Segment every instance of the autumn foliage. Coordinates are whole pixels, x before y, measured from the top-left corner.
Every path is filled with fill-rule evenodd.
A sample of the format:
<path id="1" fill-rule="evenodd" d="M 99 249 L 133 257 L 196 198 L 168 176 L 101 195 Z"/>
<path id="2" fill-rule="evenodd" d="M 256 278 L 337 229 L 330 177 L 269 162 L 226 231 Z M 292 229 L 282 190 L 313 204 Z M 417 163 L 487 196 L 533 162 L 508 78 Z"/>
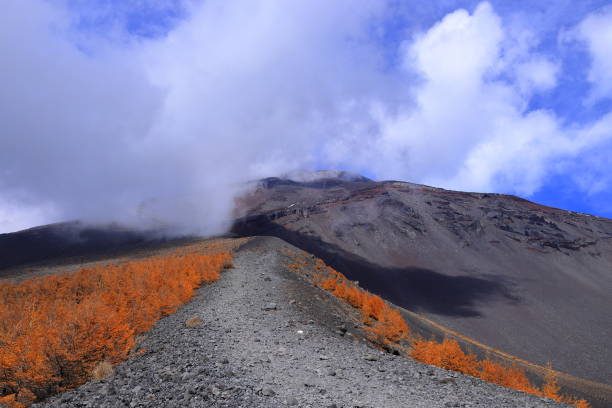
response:
<path id="1" fill-rule="evenodd" d="M 317 271 L 314 280 L 319 287 L 330 292 L 359 310 L 367 331 L 373 335 L 373 340 L 384 345 L 395 344 L 405 339 L 411 346 L 409 353 L 411 357 L 418 361 L 468 375 L 509 388 L 544 397 L 575 406 L 579 408 L 589 408 L 590 404 L 585 400 L 561 395 L 552 369 L 547 370 L 545 382 L 541 388 L 531 383 L 524 370 L 516 366 L 510 366 L 487 359 L 480 360 L 473 354 L 464 352 L 457 341 L 448 338 L 440 342 L 410 337 L 409 328 L 399 311 L 377 296 L 365 291 L 349 280 L 342 274 L 324 264 L 321 260 L 317 260 L 315 267 Z M 288 268 L 297 270 L 306 265 L 294 262 Z"/>
<path id="2" fill-rule="evenodd" d="M 137 335 L 151 328 L 158 319 L 172 313 L 192 296 L 199 285 L 217 280 L 222 269 L 232 264 L 230 253 L 224 252 L 213 254 L 174 254 L 127 262 L 117 265 L 88 267 L 75 273 L 66 273 L 35 278 L 20 283 L 0 282 L 0 401 L 16 407 L 24 406 L 58 392 L 78 386 L 89 379 L 96 364 L 103 361 L 115 364 L 127 358 Z"/>
<path id="3" fill-rule="evenodd" d="M 586 400 L 565 396 L 559 393 L 560 389 L 557 385 L 553 370 L 548 370 L 544 385 L 540 388 L 532 384 L 526 376 L 525 371 L 515 366 L 511 367 L 491 360 L 478 360 L 475 355 L 464 352 L 457 341 L 450 339 L 446 339 L 441 342 L 430 340 L 415 340 L 410 355 L 416 360 L 428 364 L 474 376 L 493 383 L 509 388 L 548 398 L 557 401 L 573 405 L 579 408 L 586 408 L 590 406 Z"/>
<path id="4" fill-rule="evenodd" d="M 408 326 L 398 310 L 391 307 L 381 298 L 366 291 L 349 281 L 340 273 L 328 267 L 326 272 L 332 277 L 322 280 L 319 286 L 322 288 L 329 291 L 337 297 L 344 300 L 360 311 L 362 321 L 366 326 L 366 330 L 375 338 L 373 339 L 382 344 L 397 343 L 408 338 L 409 331 Z"/>

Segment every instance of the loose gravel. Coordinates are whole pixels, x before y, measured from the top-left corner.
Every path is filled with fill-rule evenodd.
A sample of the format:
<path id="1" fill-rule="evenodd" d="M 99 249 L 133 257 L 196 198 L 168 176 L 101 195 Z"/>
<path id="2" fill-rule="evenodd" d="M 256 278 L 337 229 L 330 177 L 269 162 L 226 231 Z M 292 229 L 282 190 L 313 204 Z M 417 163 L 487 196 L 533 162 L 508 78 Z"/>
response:
<path id="1" fill-rule="evenodd" d="M 39 407 L 320 407 L 518 407 L 525 408 L 566 406 L 545 399 L 503 388 L 477 379 L 418 363 L 406 358 L 378 351 L 361 340 L 348 315 L 343 323 L 339 307 L 332 307 L 339 302 L 329 294 L 314 287 L 298 274 L 287 269 L 283 249 L 293 248 L 276 238 L 261 237 L 254 240 L 234 256 L 234 268 L 225 272 L 215 284 L 201 288 L 191 301 L 176 313 L 159 321 L 140 345 L 141 354 L 116 367 L 114 375 L 107 379 L 88 383 L 79 388 L 51 399 Z M 195 317 L 202 319 L 202 323 L 189 328 L 184 322 Z"/>

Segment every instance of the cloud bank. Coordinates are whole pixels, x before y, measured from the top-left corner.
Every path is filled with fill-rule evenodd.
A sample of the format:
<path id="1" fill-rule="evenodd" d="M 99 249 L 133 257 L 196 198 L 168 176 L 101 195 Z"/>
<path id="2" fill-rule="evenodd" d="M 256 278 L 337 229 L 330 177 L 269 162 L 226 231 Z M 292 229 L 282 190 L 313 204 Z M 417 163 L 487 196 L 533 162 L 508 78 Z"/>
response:
<path id="1" fill-rule="evenodd" d="M 471 14 L 464 9 L 453 12 L 408 44 L 403 54 L 404 68 L 416 70 L 422 80 L 415 88 L 415 105 L 389 114 L 383 104 L 373 111 L 380 129 L 372 135 L 374 148 L 368 151 L 363 166 L 372 165 L 376 174 L 383 177 L 418 180 L 427 184 L 469 191 L 510 191 L 529 196 L 539 189 L 546 178 L 561 161 L 573 159 L 585 151 L 610 140 L 611 123 L 609 114 L 594 123 L 579 126 L 567 125 L 567 118 L 558 117 L 550 108 L 534 109 L 529 105 L 533 97 L 556 87 L 562 67 L 552 58 L 534 51 L 538 41 L 530 31 L 515 32 L 503 26 L 503 22 L 488 3 L 482 3 Z M 609 95 L 605 89 L 601 92 L 602 81 L 596 80 L 598 92 Z"/>
<path id="2" fill-rule="evenodd" d="M 612 150 L 612 114 L 606 112 L 585 123 L 558 114 L 552 106 L 537 106 L 534 101 L 555 91 L 567 76 L 561 56 L 541 48 L 537 31 L 500 16 L 489 2 L 448 13 L 431 26 L 418 30 L 396 22 L 398 10 L 394 2 L 308 1 L 180 2 L 180 13 L 169 13 L 178 2 L 165 2 L 159 8 L 172 22 L 147 31 L 136 17 L 131 20 L 131 31 L 122 18 L 101 19 L 109 10 L 88 9 L 82 2 L 53 3 L 40 0 L 10 0 L 0 16 L 0 52 L 3 68 L 0 114 L 0 233 L 48 222 L 71 219 L 145 226 L 174 225 L 183 231 L 210 234 L 224 231 L 230 219 L 233 200 L 248 180 L 308 168 L 344 168 L 378 178 L 402 179 L 456 189 L 518 193 L 529 196 L 540 189 L 553 174 L 573 174 L 567 179 L 583 192 L 608 190 L 609 154 Z M 605 8 L 586 15 L 580 24 L 564 29 L 567 40 L 588 54 L 588 94 L 576 105 L 600 104 L 612 96 L 610 32 L 612 13 Z"/>
<path id="3" fill-rule="evenodd" d="M 593 102 L 603 98 L 608 98 L 612 97 L 612 47 L 609 45 L 612 44 L 612 6 L 607 7 L 591 14 L 584 19 L 575 30 L 575 34 L 577 38 L 585 42 L 587 46 L 592 60 L 590 66 L 588 73 L 588 79 L 593 86 L 590 102 Z"/>

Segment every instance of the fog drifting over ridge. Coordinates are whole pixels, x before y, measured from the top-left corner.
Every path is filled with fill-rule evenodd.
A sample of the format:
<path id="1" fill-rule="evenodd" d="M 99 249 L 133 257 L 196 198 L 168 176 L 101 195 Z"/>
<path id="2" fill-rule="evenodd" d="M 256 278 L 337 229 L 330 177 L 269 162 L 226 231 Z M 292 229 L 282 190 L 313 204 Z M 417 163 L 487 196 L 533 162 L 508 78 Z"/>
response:
<path id="1" fill-rule="evenodd" d="M 612 151 L 612 113 L 604 113 L 586 122 L 576 123 L 549 108 L 533 106 L 532 101 L 559 86 L 566 74 L 559 57 L 539 51 L 538 31 L 503 19 L 489 2 L 447 14 L 431 27 L 398 29 L 399 40 L 386 41 L 388 21 L 399 12 L 395 2 L 258 1 L 228 2 L 213 0 L 185 4 L 185 15 L 166 34 L 149 37 L 136 36 L 120 27 L 100 33 L 78 29 L 78 14 L 66 2 L 54 3 L 41 0 L 10 0 L 0 16 L 0 47 L 3 73 L 0 107 L 0 233 L 54 221 L 80 219 L 96 222 L 114 221 L 139 226 L 176 225 L 186 231 L 209 234 L 224 231 L 230 219 L 233 200 L 248 180 L 287 173 L 299 169 L 340 168 L 382 179 L 400 179 L 455 189 L 514 192 L 528 196 L 539 189 L 551 175 L 570 170 L 582 192 L 596 192 L 610 188 L 609 158 Z M 559 29 L 560 47 L 578 47 L 590 54 L 589 93 L 578 105 L 609 99 L 612 86 L 605 67 L 612 63 L 612 50 L 601 45 L 612 26 L 612 9 L 599 9 L 586 16 L 580 24 Z M 591 152 L 601 159 L 585 162 L 582 156 Z"/>

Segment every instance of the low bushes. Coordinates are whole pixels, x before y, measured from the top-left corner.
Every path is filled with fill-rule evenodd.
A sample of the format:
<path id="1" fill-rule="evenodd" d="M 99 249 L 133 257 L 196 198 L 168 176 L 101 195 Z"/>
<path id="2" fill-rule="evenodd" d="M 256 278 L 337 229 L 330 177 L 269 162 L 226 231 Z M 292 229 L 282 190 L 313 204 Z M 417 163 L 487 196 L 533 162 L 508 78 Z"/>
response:
<path id="1" fill-rule="evenodd" d="M 396 344 L 403 340 L 409 341 L 411 347 L 409 354 L 413 359 L 428 364 L 469 375 L 509 388 L 552 399 L 556 401 L 573 405 L 579 408 L 586 408 L 591 407 L 586 400 L 561 395 L 552 370 L 549 370 L 543 386 L 539 388 L 531 383 L 523 370 L 515 366 L 509 366 L 490 360 L 478 360 L 475 355 L 464 352 L 457 341 L 449 339 L 439 342 L 414 338 L 409 338 L 409 328 L 399 311 L 393 308 L 381 298 L 363 290 L 348 280 L 344 275 L 325 265 L 321 260 L 317 260 L 316 267 L 317 273 L 315 280 L 319 287 L 332 293 L 336 296 L 359 310 L 363 321 L 366 326 L 365 330 L 373 335 L 374 341 L 384 345 Z M 292 269 L 298 269 L 300 265 L 292 264 Z"/>
<path id="2" fill-rule="evenodd" d="M 354 307 L 360 310 L 362 320 L 366 326 L 366 330 L 370 333 L 378 343 L 389 345 L 391 343 L 397 343 L 407 338 L 409 334 L 408 326 L 401 315 L 399 311 L 391 307 L 381 298 L 361 289 L 357 286 L 347 282 L 346 278 L 338 272 L 330 268 L 328 272 L 334 276 L 324 280 L 320 284 L 321 288 L 329 291 L 339 298 L 344 300 Z"/>
<path id="3" fill-rule="evenodd" d="M 213 254 L 174 254 L 127 262 L 119 265 L 99 266 L 83 269 L 75 273 L 67 273 L 36 278 L 19 283 L 0 282 L 0 401 L 17 407 L 26 405 L 61 391 L 78 386 L 89 379 L 96 364 L 103 361 L 114 364 L 126 359 L 135 343 L 136 336 L 152 327 L 159 318 L 172 313 L 192 296 L 199 285 L 217 280 L 221 270 L 231 264 L 231 254 L 225 252 Z"/>
<path id="4" fill-rule="evenodd" d="M 446 369 L 463 373 L 506 387 L 555 400 L 561 402 L 573 405 L 579 408 L 586 408 L 591 407 L 586 400 L 561 395 L 553 371 L 549 370 L 543 386 L 539 388 L 531 383 L 523 370 L 515 366 L 509 366 L 490 360 L 479 360 L 472 354 L 464 352 L 456 340 L 446 339 L 441 342 L 429 340 L 417 340 L 413 342 L 410 356 L 418 361 Z"/>

